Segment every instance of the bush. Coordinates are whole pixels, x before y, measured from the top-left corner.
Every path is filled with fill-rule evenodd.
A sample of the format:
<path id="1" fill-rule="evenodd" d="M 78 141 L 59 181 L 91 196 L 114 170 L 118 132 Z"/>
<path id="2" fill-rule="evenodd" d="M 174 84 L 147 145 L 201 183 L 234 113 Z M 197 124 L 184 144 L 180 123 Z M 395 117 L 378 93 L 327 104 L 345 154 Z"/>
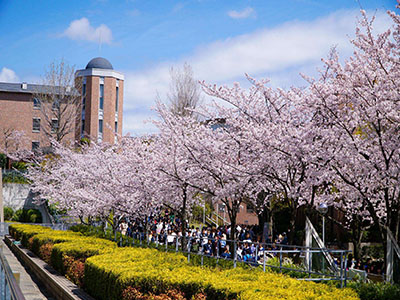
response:
<path id="1" fill-rule="evenodd" d="M 117 247 L 116 243 L 105 240 L 92 237 L 85 237 L 80 233 L 69 231 L 65 231 L 53 230 L 47 227 L 43 227 L 38 225 L 14 224 L 9 226 L 9 232 L 15 239 L 20 240 L 22 245 L 30 249 L 42 259 L 51 265 L 57 270 L 63 274 L 70 280 L 79 286 L 83 286 L 84 280 L 84 276 L 85 262 L 87 258 L 94 255 L 106 253 L 111 250 Z"/>
<path id="2" fill-rule="evenodd" d="M 23 246 L 28 248 L 28 240 L 35 235 L 46 232 L 51 231 L 51 228 L 45 227 L 38 225 L 15 224 L 14 224 L 9 226 L 9 232 L 11 236 L 17 240 L 20 240 Z"/>
<path id="3" fill-rule="evenodd" d="M 0 153 L 0 168 L 5 169 L 6 169 L 7 157 L 4 153 Z"/>
<path id="4" fill-rule="evenodd" d="M 42 216 L 39 210 L 35 209 L 20 209 L 16 211 L 12 219 L 14 221 L 24 223 L 42 223 Z"/>
<path id="5" fill-rule="evenodd" d="M 265 273 L 258 269 L 248 270 L 241 268 L 223 270 L 190 266 L 182 254 L 161 252 L 153 249 L 125 248 L 119 248 L 109 253 L 94 256 L 87 259 L 85 269 L 85 286 L 89 293 L 97 299 L 122 299 L 124 290 L 131 287 L 142 293 L 151 293 L 157 295 L 165 294 L 172 289 L 183 293 L 188 300 L 200 293 L 204 293 L 207 299 L 249 299 L 253 300 L 262 299 L 358 299 L 356 293 L 350 289 L 339 289 L 326 285 L 309 282 L 299 281 L 280 274 Z"/>
<path id="6" fill-rule="evenodd" d="M 400 285 L 393 285 L 385 283 L 368 283 L 358 282 L 356 283 L 349 283 L 348 286 L 354 289 L 358 294 L 361 300 L 389 300 L 400 299 Z"/>
<path id="7" fill-rule="evenodd" d="M 23 162 L 13 162 L 11 166 L 12 169 L 17 169 L 15 170 L 23 171 L 27 170 L 28 166 L 28 164 Z"/>
<path id="8" fill-rule="evenodd" d="M 68 231 L 62 232 L 35 225 L 16 224 L 10 226 L 10 232 L 15 238 L 23 240 L 22 245 L 28 245 L 37 252 L 43 259 L 50 260 L 51 265 L 60 270 L 71 280 L 80 286 L 84 287 L 90 295 L 100 300 L 140 299 L 145 300 L 177 300 L 188 299 L 193 300 L 240 299 L 244 300 L 273 299 L 327 299 L 355 300 L 359 299 L 353 289 L 337 289 L 329 285 L 300 281 L 293 279 L 281 274 L 265 273 L 258 268 L 252 270 L 241 268 L 223 270 L 218 268 L 199 267 L 188 264 L 187 259 L 184 255 L 177 253 L 166 253 L 155 249 L 135 248 L 117 248 L 116 243 L 93 237 L 87 237 L 79 233 Z"/>
<path id="9" fill-rule="evenodd" d="M 10 207 L 5 206 L 3 210 L 4 216 L 4 220 L 6 221 L 10 221 L 12 218 L 14 214 L 14 210 Z"/>

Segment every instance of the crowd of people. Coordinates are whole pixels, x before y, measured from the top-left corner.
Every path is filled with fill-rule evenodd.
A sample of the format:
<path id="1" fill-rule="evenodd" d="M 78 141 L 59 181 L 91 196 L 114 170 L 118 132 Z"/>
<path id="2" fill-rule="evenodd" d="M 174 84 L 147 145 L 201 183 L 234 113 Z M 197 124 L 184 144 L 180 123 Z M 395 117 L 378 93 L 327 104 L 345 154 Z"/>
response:
<path id="1" fill-rule="evenodd" d="M 185 242 L 186 251 L 207 256 L 219 258 L 232 259 L 232 247 L 236 247 L 236 260 L 251 263 L 263 262 L 265 250 L 265 257 L 270 258 L 276 256 L 279 249 L 288 245 L 288 238 L 286 232 L 278 234 L 274 237 L 270 234 L 263 239 L 263 233 L 258 226 L 240 225 L 236 227 L 235 243 L 231 243 L 230 239 L 231 227 L 229 225 L 206 227 L 187 227 L 184 236 L 182 232 L 182 221 L 172 213 L 166 210 L 162 216 L 148 218 L 147 223 L 147 235 L 146 232 L 146 226 L 144 220 L 124 220 L 120 225 L 120 230 L 123 235 L 131 237 L 144 242 L 153 243 L 159 246 L 173 247 L 180 250 L 183 242 Z M 348 259 L 347 269 L 356 269 L 375 274 L 383 274 L 382 262 L 369 260 L 363 261 L 356 261 L 351 254 Z M 299 250 L 295 248 L 285 248 L 288 250 Z M 294 255 L 293 258 L 299 258 L 300 254 Z M 339 265 L 339 261 L 334 257 L 334 261 Z"/>
<path id="2" fill-rule="evenodd" d="M 278 235 L 273 239 L 272 235 L 267 235 L 263 242 L 263 234 L 257 226 L 243 225 L 237 225 L 236 230 L 235 239 L 237 243 L 230 243 L 231 226 L 227 225 L 222 226 L 202 227 L 191 226 L 186 228 L 184 235 L 182 232 L 182 221 L 167 210 L 163 216 L 148 219 L 148 233 L 145 235 L 146 229 L 143 220 L 125 221 L 121 223 L 120 230 L 122 234 L 150 243 L 169 246 L 181 247 L 183 240 L 187 251 L 213 257 L 226 258 L 232 258 L 232 247 L 237 247 L 236 251 L 238 260 L 249 262 L 257 262 L 262 258 L 265 245 L 269 243 L 268 250 L 273 250 L 278 249 L 278 245 L 287 245 L 287 236 L 285 232 Z"/>
<path id="3" fill-rule="evenodd" d="M 382 260 L 373 260 L 372 258 L 368 258 L 364 260 L 358 259 L 360 260 L 356 260 L 350 253 L 347 268 L 350 269 L 354 269 L 364 271 L 369 274 L 384 275 L 384 261 Z"/>

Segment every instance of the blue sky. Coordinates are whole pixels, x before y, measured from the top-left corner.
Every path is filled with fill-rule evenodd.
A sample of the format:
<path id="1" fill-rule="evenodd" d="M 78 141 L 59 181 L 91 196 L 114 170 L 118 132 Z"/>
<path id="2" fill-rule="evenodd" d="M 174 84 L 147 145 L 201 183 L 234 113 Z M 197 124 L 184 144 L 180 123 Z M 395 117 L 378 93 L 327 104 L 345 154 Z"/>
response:
<path id="1" fill-rule="evenodd" d="M 395 0 L 252 0 L 198 0 L 182 1 L 160 0 L 114 0 L 56 1 L 0 0 L 0 81 L 21 82 L 38 82 L 48 64 L 62 58 L 78 69 L 83 68 L 92 57 L 103 56 L 111 62 L 116 70 L 125 73 L 124 132 L 136 135 L 153 132 L 155 127 L 142 121 L 154 116 L 151 110 L 157 93 L 163 98 L 168 90 L 169 78 L 168 70 L 172 66 L 181 66 L 185 61 L 192 65 L 197 78 L 211 83 L 230 84 L 235 81 L 245 84 L 243 76 L 245 72 L 257 77 L 271 77 L 271 85 L 286 87 L 303 84 L 298 72 L 314 75 L 321 58 L 326 56 L 331 46 L 337 46 L 344 57 L 352 52 L 347 39 L 352 36 L 360 5 L 371 15 L 377 15 L 376 30 L 385 29 L 389 23 L 384 11 L 395 9 Z"/>

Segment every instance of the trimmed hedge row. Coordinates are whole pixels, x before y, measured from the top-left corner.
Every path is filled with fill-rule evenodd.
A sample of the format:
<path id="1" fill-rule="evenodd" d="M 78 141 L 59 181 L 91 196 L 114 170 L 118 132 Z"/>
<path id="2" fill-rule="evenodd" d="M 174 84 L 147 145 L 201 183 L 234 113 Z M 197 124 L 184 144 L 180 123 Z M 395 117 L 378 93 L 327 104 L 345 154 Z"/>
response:
<path id="1" fill-rule="evenodd" d="M 218 268 L 207 268 L 189 265 L 185 256 L 179 253 L 167 253 L 153 249 L 135 248 L 117 248 L 116 244 L 107 240 L 84 236 L 80 233 L 68 231 L 54 231 L 40 226 L 22 225 L 13 225 L 9 227 L 11 234 L 36 253 L 43 259 L 50 262 L 55 268 L 64 274 L 70 279 L 84 288 L 90 295 L 100 300 L 106 300 L 163 299 L 167 300 L 190 299 L 239 299 L 246 300 L 271 299 L 354 300 L 359 299 L 353 289 L 337 289 L 331 286 L 296 280 L 280 274 L 270 273 L 265 273 L 257 269 L 251 270 L 239 268 L 223 270 Z"/>
<path id="2" fill-rule="evenodd" d="M 84 283 L 84 264 L 87 258 L 96 255 L 105 253 L 113 249 L 117 248 L 117 244 L 113 242 L 99 238 L 82 236 L 82 234 L 70 231 L 60 231 L 38 225 L 14 224 L 9 227 L 10 235 L 14 237 L 16 240 L 20 240 L 22 245 L 29 249 L 45 261 L 54 267 L 59 272 L 78 285 L 82 287 Z"/>
<path id="3" fill-rule="evenodd" d="M 245 270 L 241 268 L 226 270 L 214 269 L 188 265 L 185 257 L 178 253 L 166 253 L 151 249 L 127 248 L 120 248 L 105 254 L 91 257 L 86 261 L 85 270 L 86 287 L 89 293 L 98 299 L 105 300 L 114 300 L 121 299 L 123 291 L 130 287 L 134 287 L 141 292 L 150 292 L 156 294 L 164 293 L 169 290 L 177 290 L 183 292 L 188 300 L 200 293 L 206 294 L 207 299 L 287 299 L 358 299 L 357 295 L 352 289 L 339 289 L 326 285 L 296 280 L 283 275 L 272 273 L 265 273 L 259 270 Z"/>

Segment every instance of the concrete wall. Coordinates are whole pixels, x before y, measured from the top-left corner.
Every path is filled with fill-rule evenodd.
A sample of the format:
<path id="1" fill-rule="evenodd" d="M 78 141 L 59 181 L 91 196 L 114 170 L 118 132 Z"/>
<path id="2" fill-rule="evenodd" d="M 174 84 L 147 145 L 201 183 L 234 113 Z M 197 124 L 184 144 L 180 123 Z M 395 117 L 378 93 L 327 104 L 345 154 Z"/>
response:
<path id="1" fill-rule="evenodd" d="M 3 183 L 3 203 L 4 207 L 7 206 L 13 208 L 14 211 L 22 208 L 29 209 L 37 209 L 42 213 L 43 223 L 50 223 L 50 219 L 46 208 L 43 204 L 39 206 L 33 203 L 33 195 L 30 188 L 29 184 L 5 183 Z"/>

